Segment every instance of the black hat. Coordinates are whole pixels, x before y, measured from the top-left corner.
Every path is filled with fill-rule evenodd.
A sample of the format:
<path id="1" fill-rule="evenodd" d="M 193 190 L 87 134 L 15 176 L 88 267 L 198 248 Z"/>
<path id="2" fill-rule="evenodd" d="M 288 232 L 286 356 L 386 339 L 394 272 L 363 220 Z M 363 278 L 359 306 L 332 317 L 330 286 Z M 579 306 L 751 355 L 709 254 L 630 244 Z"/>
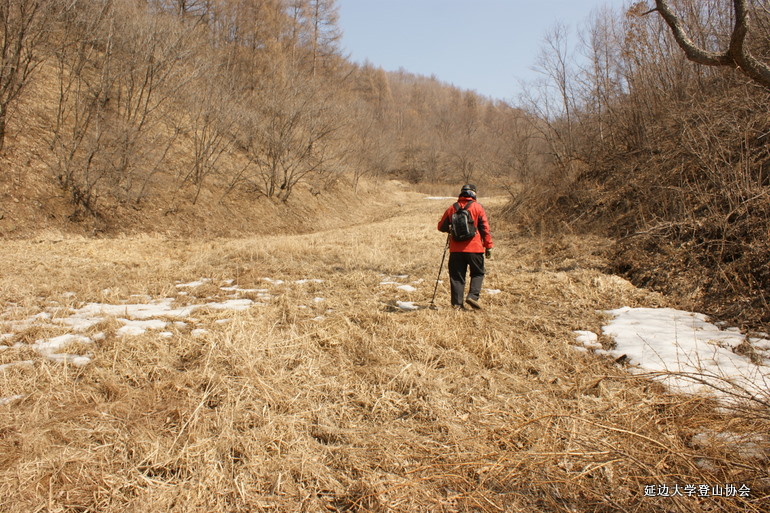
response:
<path id="1" fill-rule="evenodd" d="M 461 197 L 469 197 L 475 199 L 476 197 L 476 186 L 472 184 L 465 184 L 464 186 L 463 184 L 461 191 L 459 195 Z"/>

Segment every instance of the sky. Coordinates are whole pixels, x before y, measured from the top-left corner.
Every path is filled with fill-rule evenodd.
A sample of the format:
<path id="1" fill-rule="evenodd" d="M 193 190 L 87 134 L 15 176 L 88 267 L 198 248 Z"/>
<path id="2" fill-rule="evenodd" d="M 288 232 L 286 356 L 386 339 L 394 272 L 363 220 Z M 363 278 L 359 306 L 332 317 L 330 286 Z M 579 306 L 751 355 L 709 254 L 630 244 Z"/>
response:
<path id="1" fill-rule="evenodd" d="M 340 26 L 343 32 L 342 48 L 352 61 L 360 63 L 367 61 L 388 71 L 395 71 L 401 68 L 413 73 L 429 76 L 434 75 L 441 81 L 494 98 L 515 102 L 520 91 L 519 80 L 532 80 L 536 75 L 531 69 L 535 63 L 545 33 L 558 22 L 574 27 L 583 23 L 594 9 L 604 6 L 619 8 L 627 4 L 627 0 L 337 0 Z"/>

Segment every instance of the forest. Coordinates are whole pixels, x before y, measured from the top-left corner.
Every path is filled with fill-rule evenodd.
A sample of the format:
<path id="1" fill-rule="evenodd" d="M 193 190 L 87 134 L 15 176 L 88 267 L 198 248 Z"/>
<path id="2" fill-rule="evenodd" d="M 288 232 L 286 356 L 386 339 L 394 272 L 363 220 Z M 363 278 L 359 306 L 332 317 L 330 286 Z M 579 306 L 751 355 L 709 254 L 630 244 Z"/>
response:
<path id="1" fill-rule="evenodd" d="M 592 233 L 610 237 L 611 270 L 725 319 L 756 325 L 768 322 L 770 204 L 768 200 L 768 86 L 760 71 L 767 60 L 770 16 L 763 2 L 723 1 L 630 2 L 624 10 L 598 9 L 576 28 L 556 24 L 546 35 L 535 65 L 541 76 L 515 102 L 490 99 L 405 70 L 389 73 L 369 63 L 351 63 L 343 53 L 335 0 L 50 0 L 2 0 L 3 37 L 0 106 L 1 191 L 7 205 L 0 224 L 4 236 L 18 236 L 41 224 L 101 234 L 160 230 L 180 210 L 202 219 L 224 204 L 289 205 L 298 189 L 315 197 L 340 186 L 357 190 L 359 181 L 397 179 L 424 189 L 471 181 L 510 197 L 504 215 L 521 234 Z M 719 54 L 737 49 L 737 30 L 743 31 L 739 49 L 757 64 L 758 73 Z M 673 36 L 682 33 L 697 51 L 684 52 Z"/>

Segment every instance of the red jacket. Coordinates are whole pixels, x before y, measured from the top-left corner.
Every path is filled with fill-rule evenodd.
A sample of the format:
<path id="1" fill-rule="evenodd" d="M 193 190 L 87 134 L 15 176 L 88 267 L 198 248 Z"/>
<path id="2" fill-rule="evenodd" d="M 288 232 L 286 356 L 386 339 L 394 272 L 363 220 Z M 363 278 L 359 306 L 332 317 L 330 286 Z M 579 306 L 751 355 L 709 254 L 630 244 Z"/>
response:
<path id="1" fill-rule="evenodd" d="M 483 253 L 486 248 L 493 248 L 493 243 L 489 223 L 483 206 L 476 201 L 466 197 L 459 197 L 457 202 L 463 207 L 470 201 L 473 202 L 468 209 L 477 228 L 476 236 L 470 240 L 461 242 L 453 240 L 450 235 L 450 252 Z M 448 233 L 452 215 L 455 213 L 454 203 L 445 212 L 438 224 L 438 230 L 443 232 Z"/>

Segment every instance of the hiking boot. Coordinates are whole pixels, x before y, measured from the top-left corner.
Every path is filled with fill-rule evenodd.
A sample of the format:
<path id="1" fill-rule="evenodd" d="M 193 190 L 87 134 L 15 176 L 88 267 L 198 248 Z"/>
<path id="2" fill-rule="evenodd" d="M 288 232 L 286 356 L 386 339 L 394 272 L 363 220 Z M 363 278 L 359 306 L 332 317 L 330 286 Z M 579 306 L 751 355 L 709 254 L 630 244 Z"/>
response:
<path id="1" fill-rule="evenodd" d="M 452 305 L 452 310 L 458 311 L 461 310 L 465 310 L 465 307 L 462 305 Z"/>
<path id="2" fill-rule="evenodd" d="M 473 308 L 478 310 L 482 309 L 482 307 L 478 301 L 477 299 L 467 298 L 465 302 Z"/>

